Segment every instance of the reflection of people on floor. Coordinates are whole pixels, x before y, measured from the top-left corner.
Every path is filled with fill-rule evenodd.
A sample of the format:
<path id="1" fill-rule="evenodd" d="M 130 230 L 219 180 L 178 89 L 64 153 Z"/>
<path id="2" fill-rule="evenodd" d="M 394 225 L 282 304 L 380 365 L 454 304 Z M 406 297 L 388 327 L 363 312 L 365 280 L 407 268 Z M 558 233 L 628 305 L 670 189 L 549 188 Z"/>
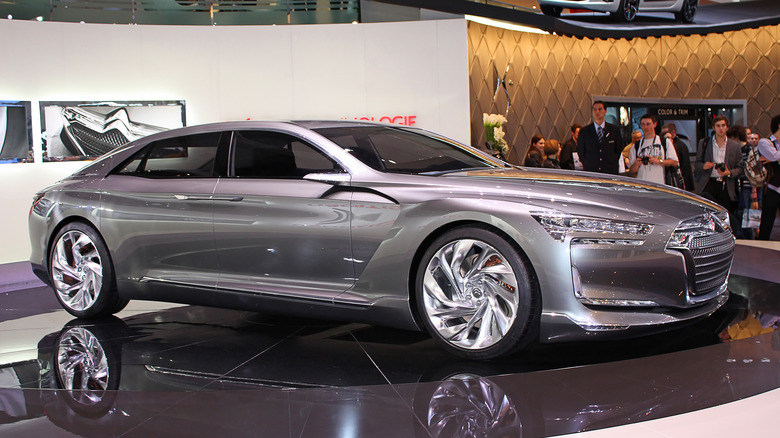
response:
<path id="1" fill-rule="evenodd" d="M 725 341 L 729 341 L 745 339 L 767 333 L 771 333 L 778 329 L 780 325 L 780 316 L 767 313 L 763 313 L 756 311 L 748 314 L 746 318 L 730 326 L 719 334 L 719 338 Z"/>

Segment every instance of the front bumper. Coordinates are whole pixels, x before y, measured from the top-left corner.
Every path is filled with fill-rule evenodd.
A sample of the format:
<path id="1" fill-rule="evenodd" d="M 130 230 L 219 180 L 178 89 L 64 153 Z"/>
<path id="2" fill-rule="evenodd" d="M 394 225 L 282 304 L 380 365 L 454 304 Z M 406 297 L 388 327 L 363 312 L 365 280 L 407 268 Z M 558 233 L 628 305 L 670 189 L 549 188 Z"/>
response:
<path id="1" fill-rule="evenodd" d="M 625 337 L 631 332 L 638 334 L 667 330 L 672 325 L 710 315 L 728 300 L 728 278 L 733 258 L 735 242 L 730 231 L 724 230 L 718 233 L 693 239 L 686 248 L 670 248 L 658 244 L 629 245 L 624 242 L 593 239 L 571 239 L 567 241 L 571 262 L 571 277 L 573 297 L 556 294 L 546 303 L 541 322 L 540 341 L 545 342 L 556 342 L 598 337 Z"/>

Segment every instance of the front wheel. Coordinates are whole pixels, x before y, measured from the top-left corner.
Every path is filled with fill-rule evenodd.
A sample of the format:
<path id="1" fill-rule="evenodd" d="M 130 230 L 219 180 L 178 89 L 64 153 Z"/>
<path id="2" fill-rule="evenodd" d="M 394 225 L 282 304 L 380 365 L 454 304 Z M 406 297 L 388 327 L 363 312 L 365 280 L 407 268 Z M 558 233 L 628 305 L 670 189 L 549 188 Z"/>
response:
<path id="1" fill-rule="evenodd" d="M 77 317 L 94 317 L 107 316 L 123 309 L 128 301 L 120 298 L 116 290 L 114 272 L 108 249 L 96 230 L 84 223 L 74 222 L 63 227 L 55 237 L 55 243 L 50 252 L 49 265 L 52 283 L 59 301 L 68 312 Z"/>
<path id="2" fill-rule="evenodd" d="M 696 14 L 698 7 L 699 0 L 685 0 L 682 6 L 680 11 L 675 13 L 676 20 L 685 23 L 692 23 Z"/>
<path id="3" fill-rule="evenodd" d="M 636 17 L 639 7 L 639 0 L 621 0 L 617 11 L 613 15 L 618 21 L 629 22 L 633 21 Z"/>
<path id="4" fill-rule="evenodd" d="M 421 267 L 416 276 L 416 297 L 421 318 L 427 329 L 447 350 L 465 358 L 484 360 L 503 356 L 519 350 L 533 340 L 536 335 L 540 311 L 539 291 L 531 277 L 529 263 L 516 247 L 495 232 L 477 226 L 467 226 L 450 230 L 435 240 L 423 255 Z"/>

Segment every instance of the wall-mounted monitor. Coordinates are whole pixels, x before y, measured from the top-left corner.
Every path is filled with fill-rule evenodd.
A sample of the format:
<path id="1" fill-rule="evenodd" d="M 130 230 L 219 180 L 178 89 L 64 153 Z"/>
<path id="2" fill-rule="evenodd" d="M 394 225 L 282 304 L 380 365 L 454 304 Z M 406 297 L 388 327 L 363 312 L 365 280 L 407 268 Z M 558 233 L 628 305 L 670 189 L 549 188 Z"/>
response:
<path id="1" fill-rule="evenodd" d="M 31 112 L 31 101 L 0 101 L 0 163 L 8 163 L 33 162 L 32 135 Z"/>

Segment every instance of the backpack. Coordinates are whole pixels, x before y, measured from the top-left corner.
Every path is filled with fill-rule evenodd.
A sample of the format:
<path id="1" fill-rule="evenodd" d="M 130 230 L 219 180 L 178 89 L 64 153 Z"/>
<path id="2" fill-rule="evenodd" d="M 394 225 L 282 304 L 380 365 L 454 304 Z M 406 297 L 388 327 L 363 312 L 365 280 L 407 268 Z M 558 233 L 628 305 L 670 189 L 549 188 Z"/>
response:
<path id="1" fill-rule="evenodd" d="M 767 177 L 767 170 L 760 161 L 758 151 L 752 146 L 751 146 L 744 163 L 745 174 L 750 183 L 754 187 L 759 188 L 763 187 Z"/>

